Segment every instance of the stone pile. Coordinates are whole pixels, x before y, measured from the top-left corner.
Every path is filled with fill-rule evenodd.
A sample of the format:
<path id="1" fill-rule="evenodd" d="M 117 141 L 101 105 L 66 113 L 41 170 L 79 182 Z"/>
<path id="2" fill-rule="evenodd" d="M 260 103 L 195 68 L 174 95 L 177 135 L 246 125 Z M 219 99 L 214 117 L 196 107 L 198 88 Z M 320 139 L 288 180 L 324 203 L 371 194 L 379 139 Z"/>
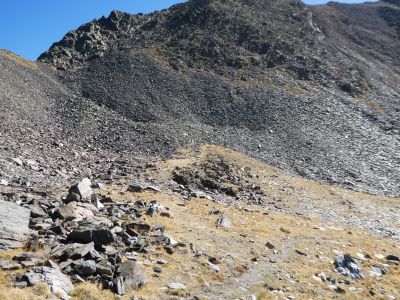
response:
<path id="1" fill-rule="evenodd" d="M 172 212 L 155 201 L 147 202 L 141 200 L 131 203 L 116 202 L 111 199 L 93 193 L 92 182 L 86 178 L 69 189 L 67 196 L 60 201 L 37 197 L 27 198 L 14 204 L 8 201 L 0 201 L 0 206 L 5 208 L 0 213 L 6 212 L 16 214 L 15 223 L 7 223 L 8 227 L 1 231 L 0 240 L 4 248 L 21 247 L 29 238 L 28 247 L 42 247 L 47 250 L 45 256 L 39 258 L 26 253 L 19 257 L 14 257 L 15 262 L 1 261 L 1 268 L 7 270 L 15 270 L 23 267 L 28 269 L 24 275 L 16 278 L 15 285 L 22 288 L 41 282 L 47 282 L 51 291 L 67 295 L 73 282 L 82 282 L 86 281 L 99 283 L 105 288 L 113 290 L 117 294 L 122 295 L 130 291 L 139 289 L 147 283 L 147 275 L 140 261 L 140 257 L 159 250 L 171 254 L 179 251 L 187 253 L 189 244 L 179 243 L 166 233 L 162 224 L 151 226 L 143 221 L 143 217 L 153 217 L 157 215 L 172 217 Z M 155 261 L 154 273 L 163 272 L 159 263 Z M 150 187 L 154 192 L 157 188 Z M 9 242 L 13 236 L 13 243 Z"/>

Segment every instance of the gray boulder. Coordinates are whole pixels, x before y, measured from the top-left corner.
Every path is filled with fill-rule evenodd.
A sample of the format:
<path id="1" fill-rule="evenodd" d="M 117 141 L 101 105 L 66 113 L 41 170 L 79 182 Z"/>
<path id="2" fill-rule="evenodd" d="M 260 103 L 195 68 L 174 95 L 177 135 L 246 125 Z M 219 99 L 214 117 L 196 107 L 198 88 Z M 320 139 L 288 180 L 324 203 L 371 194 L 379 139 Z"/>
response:
<path id="1" fill-rule="evenodd" d="M 44 266 L 45 267 L 36 268 L 32 269 L 26 273 L 23 277 L 23 281 L 27 282 L 29 286 L 32 286 L 42 282 L 46 283 L 53 294 L 60 294 L 62 297 L 62 299 L 69 299 L 68 293 L 72 291 L 74 287 L 69 277 L 65 275 L 57 268 L 53 268 Z"/>
<path id="2" fill-rule="evenodd" d="M 29 228 L 30 210 L 13 203 L 1 200 L 0 201 L 0 249 L 18 248 L 23 246 L 23 245 L 29 238 Z"/>
<path id="3" fill-rule="evenodd" d="M 91 260 L 87 260 L 89 261 L 82 261 L 77 265 L 75 266 L 75 270 L 79 275 L 86 276 L 92 275 L 96 273 L 96 265 L 95 261 Z"/>
<path id="4" fill-rule="evenodd" d="M 217 227 L 225 228 L 229 228 L 231 227 L 231 223 L 229 219 L 226 217 L 224 213 L 221 213 L 219 217 L 216 222 Z"/>
<path id="5" fill-rule="evenodd" d="M 44 210 L 43 208 L 38 205 L 32 205 L 29 207 L 31 212 L 31 217 L 34 218 L 43 218 L 48 216 L 48 215 Z"/>
<path id="6" fill-rule="evenodd" d="M 144 269 L 141 265 L 136 262 L 128 261 L 129 262 L 122 263 L 119 267 L 118 272 L 117 270 L 119 276 L 114 280 L 115 291 L 117 294 L 122 295 L 127 292 L 138 290 L 142 287 L 147 283 L 147 277 Z"/>
<path id="7" fill-rule="evenodd" d="M 337 256 L 334 262 L 335 268 L 336 266 L 336 271 L 341 274 L 347 276 L 352 279 L 363 279 L 364 277 L 361 270 L 354 259 L 349 255 L 347 254 L 345 255 L 341 255 Z"/>
<path id="8" fill-rule="evenodd" d="M 82 181 L 70 187 L 69 191 L 68 192 L 67 200 L 68 202 L 72 201 L 89 199 L 92 195 L 93 191 L 91 187 L 91 183 L 90 179 L 86 178 L 85 177 Z"/>
<path id="9" fill-rule="evenodd" d="M 76 243 L 64 245 L 60 244 L 53 248 L 51 252 L 51 256 L 57 258 L 79 259 L 84 257 L 90 253 L 94 252 L 95 251 L 93 242 L 90 243 L 84 244 L 82 244 Z"/>
<path id="10" fill-rule="evenodd" d="M 81 206 L 76 202 L 74 201 L 65 205 L 61 205 L 56 211 L 56 216 L 62 219 L 67 220 L 71 220 L 80 221 L 85 219 L 89 219 L 93 217 L 94 217 L 93 209 L 92 210 Z M 96 209 L 94 206 L 93 208 Z"/>
<path id="11" fill-rule="evenodd" d="M 115 235 L 112 232 L 107 226 L 101 224 L 97 224 L 85 221 L 85 222 L 80 223 L 78 227 L 73 230 L 69 236 L 69 239 L 75 242 L 84 243 L 88 243 L 93 242 L 97 245 L 107 245 L 115 241 L 116 239 Z"/>

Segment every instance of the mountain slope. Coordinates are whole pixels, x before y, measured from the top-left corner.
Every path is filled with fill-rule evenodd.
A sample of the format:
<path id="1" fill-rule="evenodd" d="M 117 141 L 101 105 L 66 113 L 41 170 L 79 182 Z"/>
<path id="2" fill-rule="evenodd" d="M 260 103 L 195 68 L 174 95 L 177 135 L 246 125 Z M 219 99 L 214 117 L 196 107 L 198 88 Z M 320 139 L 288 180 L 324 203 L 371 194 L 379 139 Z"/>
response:
<path id="1" fill-rule="evenodd" d="M 109 17 L 93 21 L 68 34 L 38 59 L 45 65 L 50 64 L 59 69 L 56 74 L 61 85 L 69 94 L 64 102 L 56 105 L 60 119 L 60 131 L 80 144 L 125 153 L 154 153 L 165 154 L 180 146 L 189 146 L 212 143 L 236 149 L 288 171 L 306 177 L 373 193 L 399 194 L 400 159 L 399 154 L 399 119 L 398 102 L 399 96 L 398 47 L 399 41 L 393 16 L 398 9 L 395 5 L 385 2 L 355 5 L 330 4 L 322 6 L 308 6 L 296 1 L 283 1 L 193 0 L 150 15 L 131 15 L 113 11 Z M 89 108 L 82 113 L 81 103 Z M 382 10 L 391 10 L 389 18 Z"/>

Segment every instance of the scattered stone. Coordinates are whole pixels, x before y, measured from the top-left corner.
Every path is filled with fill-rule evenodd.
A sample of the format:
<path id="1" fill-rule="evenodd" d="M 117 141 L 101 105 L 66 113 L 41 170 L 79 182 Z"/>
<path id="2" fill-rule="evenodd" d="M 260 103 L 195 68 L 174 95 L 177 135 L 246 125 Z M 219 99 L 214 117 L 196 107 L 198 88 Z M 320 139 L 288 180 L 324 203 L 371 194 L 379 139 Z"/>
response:
<path id="1" fill-rule="evenodd" d="M 124 280 L 122 276 L 118 276 L 120 277 L 115 278 L 113 283 L 114 291 L 116 294 L 120 295 L 124 295 L 125 293 L 124 284 Z"/>
<path id="2" fill-rule="evenodd" d="M 111 266 L 110 263 L 104 262 L 103 262 L 96 265 L 96 273 L 100 275 L 106 275 L 111 276 L 113 275 L 113 271 Z"/>
<path id="3" fill-rule="evenodd" d="M 23 166 L 23 163 L 21 159 L 19 158 L 12 158 L 12 160 L 15 164 L 19 166 Z"/>
<path id="4" fill-rule="evenodd" d="M 364 277 L 361 271 L 361 270 L 355 261 L 350 255 L 346 254 L 347 255 L 341 255 L 337 256 L 334 262 L 335 268 L 336 266 L 336 271 L 341 274 L 349 277 L 352 279 L 363 279 Z"/>
<path id="5" fill-rule="evenodd" d="M 162 269 L 159 267 L 154 267 L 153 270 L 155 273 L 162 273 Z"/>
<path id="6" fill-rule="evenodd" d="M 185 285 L 181 283 L 169 283 L 168 285 L 167 283 L 167 288 L 171 290 L 185 290 L 187 289 Z"/>
<path id="7" fill-rule="evenodd" d="M 213 264 L 217 264 L 215 265 L 221 264 L 221 259 L 220 259 L 216 257 L 209 257 L 209 262 Z"/>
<path id="8" fill-rule="evenodd" d="M 167 261 L 163 259 L 159 259 L 158 261 L 157 259 L 157 264 L 164 265 L 169 263 Z"/>
<path id="9" fill-rule="evenodd" d="M 0 180 L 0 185 L 3 186 L 8 186 L 9 184 L 7 180 L 3 179 Z"/>
<path id="10" fill-rule="evenodd" d="M 91 187 L 91 183 L 90 179 L 86 178 L 85 177 L 82 181 L 70 187 L 69 192 L 68 190 L 67 202 L 78 201 L 89 199 L 93 192 L 92 188 Z"/>
<path id="11" fill-rule="evenodd" d="M 25 268 L 30 268 L 35 266 L 37 264 L 33 261 L 24 261 L 20 262 L 21 266 Z"/>
<path id="12" fill-rule="evenodd" d="M 208 261 L 207 263 L 214 271 L 218 273 L 219 271 L 220 273 L 220 267 Z"/>
<path id="13" fill-rule="evenodd" d="M 22 247 L 25 242 L 29 239 L 29 228 L 30 210 L 13 203 L 1 200 L 0 201 L 0 249 L 18 248 Z"/>
<path id="14" fill-rule="evenodd" d="M 105 185 L 102 183 L 96 182 L 92 184 L 91 187 L 93 189 L 102 189 Z"/>
<path id="15" fill-rule="evenodd" d="M 322 282 L 322 279 L 319 277 L 314 275 L 313 274 L 312 279 L 318 282 Z"/>
<path id="16" fill-rule="evenodd" d="M 268 242 L 264 245 L 269 249 L 271 250 L 275 249 L 275 247 L 272 243 Z"/>
<path id="17" fill-rule="evenodd" d="M 153 217 L 157 216 L 158 212 L 157 208 L 153 206 L 151 206 L 147 209 L 146 214 L 147 215 L 151 217 Z"/>
<path id="18" fill-rule="evenodd" d="M 257 299 L 256 295 L 251 295 L 243 297 L 242 296 L 241 300 L 257 300 Z"/>
<path id="19" fill-rule="evenodd" d="M 232 227 L 231 226 L 231 223 L 229 219 L 226 217 L 224 213 L 221 213 L 219 216 L 219 217 L 216 222 L 217 227 L 228 228 Z"/>
<path id="20" fill-rule="evenodd" d="M 128 187 L 127 192 L 131 192 L 136 193 L 141 192 L 145 189 L 144 188 L 140 183 L 136 182 L 131 184 Z"/>
<path id="21" fill-rule="evenodd" d="M 56 268 L 52 268 L 44 266 L 44 267 L 35 268 L 30 270 L 22 277 L 22 281 L 26 281 L 29 286 L 33 286 L 37 284 L 42 282 L 46 283 L 49 287 L 50 291 L 54 294 L 60 294 L 63 299 L 69 299 L 68 293 L 72 291 L 74 287 L 69 277 L 63 274 L 60 270 Z"/>
<path id="22" fill-rule="evenodd" d="M 173 217 L 172 213 L 168 210 L 163 210 L 160 212 L 160 216 L 164 217 L 171 218 Z"/>
<path id="23" fill-rule="evenodd" d="M 69 236 L 69 239 L 76 242 L 84 243 L 88 243 L 93 242 L 97 245 L 106 245 L 110 244 L 116 240 L 114 235 L 109 228 L 104 225 L 84 221 L 80 223 L 78 227 L 73 230 Z"/>
<path id="24" fill-rule="evenodd" d="M 86 261 L 82 261 L 77 265 L 75 266 L 75 270 L 78 274 L 83 276 L 87 276 L 95 274 L 97 269 L 96 264 L 93 260 L 90 260 Z"/>
<path id="25" fill-rule="evenodd" d="M 23 281 L 19 282 L 14 282 L 14 287 L 16 288 L 23 289 L 27 287 L 28 285 L 26 281 Z"/>
<path id="26" fill-rule="evenodd" d="M 393 255 L 387 255 L 386 258 L 388 264 L 392 264 L 399 265 L 400 263 L 400 257 Z"/>
<path id="27" fill-rule="evenodd" d="M 20 253 L 22 254 L 15 255 L 13 258 L 14 261 L 22 262 L 23 261 L 31 261 L 36 259 L 35 255 L 34 255 L 30 253 Z"/>
<path id="28" fill-rule="evenodd" d="M 0 267 L 1 269 L 6 271 L 9 270 L 17 270 L 21 268 L 21 265 L 19 264 L 14 264 L 7 261 L 0 261 Z"/>
<path id="29" fill-rule="evenodd" d="M 155 241 L 156 239 L 157 244 L 167 246 L 174 246 L 178 244 L 178 242 L 170 235 L 163 233 L 165 234 L 157 235 Z"/>
<path id="30" fill-rule="evenodd" d="M 300 255 L 302 256 L 306 256 L 308 255 L 304 252 L 300 250 L 296 249 L 295 252 Z"/>
<path id="31" fill-rule="evenodd" d="M 30 208 L 30 214 L 32 218 L 48 217 L 46 216 L 48 216 L 46 212 L 45 212 L 43 208 L 42 208 L 38 205 L 32 205 L 28 208 Z"/>
<path id="32" fill-rule="evenodd" d="M 375 264 L 371 266 L 371 268 L 370 275 L 373 276 L 379 277 L 383 275 L 387 274 L 388 271 L 387 270 L 384 266 L 376 264 Z"/>
<path id="33" fill-rule="evenodd" d="M 119 267 L 117 272 L 119 276 L 117 278 L 117 285 L 123 284 L 122 288 L 117 286 L 117 294 L 122 295 L 127 292 L 138 290 L 142 287 L 147 283 L 147 277 L 145 272 L 142 266 L 136 262 L 128 261 L 129 262 L 122 263 Z M 120 292 L 123 291 L 123 293 Z"/>

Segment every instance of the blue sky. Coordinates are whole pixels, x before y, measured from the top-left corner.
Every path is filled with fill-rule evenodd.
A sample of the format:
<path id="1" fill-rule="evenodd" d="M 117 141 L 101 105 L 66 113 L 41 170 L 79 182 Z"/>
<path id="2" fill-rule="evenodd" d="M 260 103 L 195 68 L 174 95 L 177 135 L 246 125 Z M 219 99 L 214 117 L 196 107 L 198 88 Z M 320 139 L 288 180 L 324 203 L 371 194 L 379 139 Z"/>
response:
<path id="1" fill-rule="evenodd" d="M 61 39 L 65 33 L 79 26 L 103 15 L 108 16 L 111 10 L 115 9 L 131 13 L 145 13 L 166 8 L 174 4 L 185 1 L 173 0 L 0 0 L 0 9 L 2 12 L 0 19 L 0 48 L 5 48 L 29 59 L 34 60 L 43 52 L 49 48 L 52 43 Z M 323 3 L 327 1 L 315 0 L 307 0 L 306 3 L 311 4 Z M 359 2 L 363 2 L 363 0 L 352 0 L 348 1 L 340 1 L 349 3 Z"/>

